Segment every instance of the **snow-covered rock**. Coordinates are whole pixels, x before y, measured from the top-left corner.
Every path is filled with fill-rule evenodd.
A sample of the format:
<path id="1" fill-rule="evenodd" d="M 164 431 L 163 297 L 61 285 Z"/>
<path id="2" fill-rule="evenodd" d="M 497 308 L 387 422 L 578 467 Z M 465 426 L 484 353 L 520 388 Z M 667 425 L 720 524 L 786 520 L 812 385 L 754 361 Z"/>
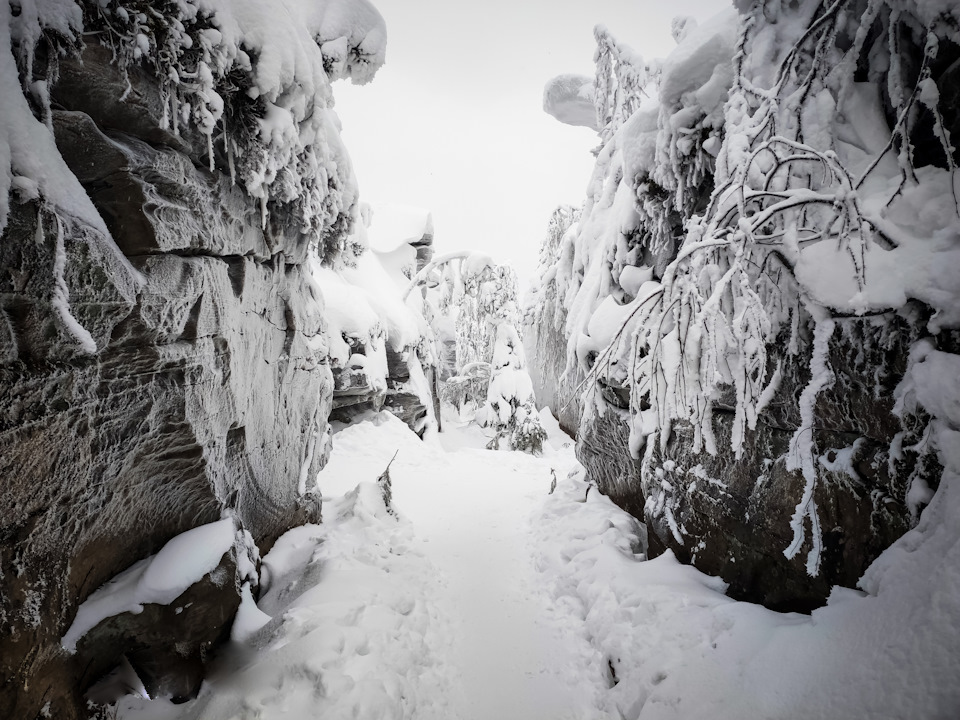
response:
<path id="1" fill-rule="evenodd" d="M 400 216 L 404 221 L 389 225 L 394 229 L 377 236 L 366 226 L 368 214 L 354 232 L 360 236 L 352 245 L 372 248 L 352 261 L 324 267 L 316 258 L 311 265 L 312 276 L 328 299 L 327 312 L 330 358 L 334 382 L 332 418 L 342 422 L 382 407 L 394 413 L 421 435 L 437 425 L 439 413 L 436 404 L 437 347 L 430 321 L 432 317 L 429 305 L 420 294 L 410 293 L 404 296 L 411 277 L 424 268 L 433 254 L 432 219 L 427 211 L 410 212 L 407 208 Z"/>
<path id="2" fill-rule="evenodd" d="M 593 78 L 577 75 L 567 74 L 558 76 L 547 83 L 544 90 L 543 103 L 543 110 L 559 121 L 569 125 L 586 127 L 598 131 L 594 95 Z"/>
<path id="3" fill-rule="evenodd" d="M 242 599 L 258 581 L 255 562 L 258 554 L 249 534 L 239 530 L 231 517 L 196 527 L 171 539 L 156 554 L 138 562 L 103 585 L 81 604 L 74 620 L 61 641 L 63 647 L 84 670 L 78 686 L 86 687 L 123 662 L 128 663 L 149 697 L 170 697 L 179 702 L 195 696 L 204 677 L 204 662 L 230 625 Z"/>
<path id="4" fill-rule="evenodd" d="M 320 518 L 320 501 L 313 481 L 329 453 L 328 419 L 333 391 L 324 300 L 306 262 L 315 253 L 330 263 L 354 257 L 349 231 L 358 212 L 355 181 L 332 106 L 331 81 L 341 77 L 364 83 L 383 61 L 383 19 L 365 0 L 264 3 L 187 0 L 148 8 L 141 3 L 51 1 L 0 6 L 0 383 L 0 473 L 5 489 L 0 505 L 2 617 L 0 717 L 36 717 L 41 710 L 66 719 L 82 716 L 90 673 L 136 642 L 122 632 L 78 662 L 59 648 L 80 604 L 103 584 L 188 530 L 218 520 L 225 509 L 264 547 L 292 526 Z M 228 594 L 239 604 L 241 587 L 231 580 Z"/>
<path id="5" fill-rule="evenodd" d="M 946 139 L 960 118 L 945 89 L 956 83 L 956 11 L 924 2 L 878 2 L 863 14 L 811 0 L 789 5 L 741 4 L 701 24 L 675 22 L 677 46 L 665 60 L 646 62 L 598 29 L 596 97 L 602 142 L 581 218 L 552 224 L 527 318 L 535 387 L 578 428 L 578 453 L 591 481 L 649 524 L 651 551 L 673 550 L 677 557 L 727 581 L 730 594 L 776 607 L 808 610 L 824 602 L 835 585 L 853 587 L 874 558 L 915 523 L 949 461 L 928 439 L 941 409 L 934 403 L 894 404 L 916 344 L 930 342 L 947 354 L 957 351 L 958 267 L 957 152 Z M 895 44 L 883 27 L 908 21 L 918 32 Z M 942 10 L 950 22 L 933 19 Z"/>

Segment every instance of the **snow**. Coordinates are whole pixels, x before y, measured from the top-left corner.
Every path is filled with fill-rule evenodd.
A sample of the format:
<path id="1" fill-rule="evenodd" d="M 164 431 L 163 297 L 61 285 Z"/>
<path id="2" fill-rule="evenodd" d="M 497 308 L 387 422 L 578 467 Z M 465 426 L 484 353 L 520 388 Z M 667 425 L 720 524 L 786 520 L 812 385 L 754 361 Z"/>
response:
<path id="1" fill-rule="evenodd" d="M 214 146 L 226 156 L 225 171 L 260 203 L 264 228 L 272 205 L 285 206 L 306 233 L 325 234 L 341 217 L 349 218 L 358 199 L 353 169 L 339 136 L 340 122 L 333 109 L 332 81 L 347 78 L 360 85 L 369 81 L 385 61 L 386 31 L 382 17 L 368 0 L 282 0 L 267 4 L 254 0 L 180 0 L 159 13 L 134 12 L 113 3 L 99 2 L 89 13 L 123 73 L 131 65 L 141 65 L 156 76 L 163 104 L 162 126 L 178 135 L 187 123 L 207 136 L 207 165 L 212 172 L 217 168 Z M 31 71 L 33 44 L 41 25 L 50 24 L 64 33 L 65 41 L 79 40 L 85 31 L 78 7 L 62 0 L 44 3 L 33 25 L 18 21 L 18 37 L 24 70 Z M 2 123 L 5 132 L 24 129 L 23 99 L 13 63 L 6 63 L 2 89 L 20 120 Z M 53 150 L 50 176 L 71 192 L 77 183 Z M 248 116 L 228 127 L 233 93 L 244 92 L 249 99 Z M 72 195 L 80 211 L 91 209 L 84 193 L 66 193 L 49 179 L 50 197 L 57 204 Z M 21 144 L 44 152 L 34 160 L 46 161 L 53 139 Z M 22 168 L 18 172 L 37 179 L 44 176 Z M 11 180 L 0 183 L 4 199 Z M 0 228 L 6 215 L 6 206 L 0 206 Z M 324 248 L 326 254 L 336 254 L 339 248 Z M 7 43 L 5 24 L 0 45 Z M 13 166 L 23 165 L 22 159 L 13 158 Z"/>
<path id="2" fill-rule="evenodd" d="M 545 435 L 536 410 L 532 381 L 527 370 L 523 347 L 515 327 L 508 322 L 500 322 L 497 326 L 491 361 L 492 375 L 487 391 L 486 403 L 476 414 L 476 420 L 479 425 L 493 428 L 497 432 L 492 445 L 498 447 L 501 439 L 506 441 L 510 448 L 540 454 Z"/>
<path id="3" fill-rule="evenodd" d="M 228 644 L 197 699 L 181 706 L 134 697 L 121 701 L 120 718 L 314 717 L 569 720 L 689 718 L 954 718 L 960 705 L 960 362 L 929 338 L 915 344 L 896 395 L 898 413 L 928 412 L 931 420 L 925 439 L 944 469 L 938 488 L 913 483 L 905 500 L 919 515 L 917 525 L 873 562 L 855 590 L 834 588 L 827 605 L 808 616 L 781 614 L 725 597 L 725 583 L 679 563 L 670 552 L 647 561 L 644 527 L 588 484 L 552 414 L 535 410 L 516 325 L 515 290 L 487 257 L 459 254 L 436 259 L 421 275 L 456 257 L 478 304 L 490 302 L 509 320 L 485 327 L 493 312 L 479 313 L 470 331 L 485 349 L 495 326 L 487 419 L 528 422 L 548 433 L 542 456 L 484 450 L 490 436 L 446 407 L 448 433 L 422 441 L 390 414 L 374 414 L 336 432 L 331 459 L 315 481 L 324 499 L 324 524 L 294 528 L 263 559 L 259 598 L 254 596 L 255 565 L 240 554 L 241 602 Z M 742 256 L 780 203 L 746 216 L 744 199 L 767 161 L 751 155 L 748 113 L 731 97 L 739 16 L 731 9 L 702 25 L 675 22 L 676 50 L 662 62 L 648 63 L 598 27 L 598 79 L 558 78 L 545 92 L 545 108 L 568 123 L 599 125 L 602 142 L 583 217 L 562 232 L 544 275 L 563 300 L 570 382 L 605 348 L 611 379 L 624 380 L 627 353 L 643 357 L 631 371 L 649 379 L 650 410 L 634 413 L 631 449 L 638 455 L 646 436 L 668 438 L 671 421 L 683 417 L 697 423 L 697 446 L 713 452 L 710 397 L 721 384 L 737 391 L 735 448 L 779 387 L 781 368 L 766 368 L 765 344 L 791 319 L 742 273 Z M 827 90 L 811 92 L 806 107 L 789 109 L 805 123 L 804 142 L 777 141 L 840 177 L 835 188 L 785 187 L 783 203 L 827 200 L 858 222 L 858 237 L 784 235 L 782 245 L 814 324 L 810 382 L 799 397 L 801 425 L 791 446 L 790 467 L 802 470 L 807 486 L 791 523 L 795 533 L 788 557 L 804 546 L 807 518 L 814 537 L 806 568 L 816 574 L 822 542 L 813 494 L 819 465 L 847 466 L 854 449 L 841 447 L 833 460 L 815 456 L 808 429 L 816 424 L 816 394 L 833 381 L 828 362 L 831 311 L 854 315 L 896 309 L 917 298 L 933 308 L 931 334 L 960 325 L 955 176 L 947 169 L 917 168 L 918 183 L 902 184 L 898 163 L 870 161 L 887 140 L 875 85 L 853 83 L 847 115 L 830 128 L 836 102 Z M 252 0 L 181 0 L 183 17 L 210 14 L 195 86 L 174 89 L 170 121 L 191 120 L 211 139 L 225 105 L 213 86 L 230 68 L 246 70 L 265 113 L 256 126 L 263 156 L 249 157 L 239 176 L 252 197 L 297 204 L 304 228 L 315 230 L 340 212 L 356 219 L 356 189 L 332 107 L 331 80 L 367 81 L 384 61 L 385 28 L 367 0 L 286 0 L 268 5 Z M 13 58 L 28 64 L 43 25 L 73 36 L 83 29 L 73 3 L 49 0 L 41 17 L 29 2 L 18 17 L 0 14 L 0 202 L 0 231 L 8 220 L 10 189 L 24 199 L 40 199 L 58 215 L 52 306 L 82 351 L 96 352 L 95 342 L 70 311 L 63 221 L 88 225 L 86 239 L 134 289 L 137 276 L 120 256 L 98 214 L 56 151 L 49 128 L 29 110 Z M 414 347 L 431 336 L 421 304 L 404 279 L 416 255 L 410 244 L 433 231 L 430 213 L 408 208 L 375 217 L 367 239 L 358 228 L 356 257 L 313 265 L 313 277 L 323 291 L 333 365 L 364 370 L 373 391 L 386 389 L 386 347 L 405 351 L 413 386 L 429 407 L 429 389 Z M 253 542 L 228 518 L 182 534 L 96 591 L 81 606 L 61 642 L 67 653 L 104 618 L 171 602 L 218 565 L 225 552 Z M 719 189 L 708 214 L 687 224 L 679 254 L 667 268 L 643 264 L 633 235 L 642 230 L 654 255 L 675 239 L 665 214 L 681 211 L 715 157 Z M 756 37 L 748 75 L 769 101 L 776 46 L 800 31 L 795 22 Z M 649 310 L 668 292 L 697 310 L 684 358 L 676 314 Z M 665 514 L 679 543 L 684 540 L 667 503 L 670 484 L 648 477 L 648 505 Z M 130 39 L 140 59 L 156 53 L 154 36 L 138 32 Z M 924 19 L 955 10 L 943 0 L 921 0 L 918 11 Z M 375 481 L 390 463 L 391 506 Z M 918 99 L 932 107 L 941 93 L 927 80 Z M 647 206 L 656 186 L 672 195 L 671 205 Z M 887 243 L 867 242 L 867 226 L 884 233 Z M 701 482 L 720 483 L 695 465 L 689 472 Z M 720 248 L 735 248 L 734 261 L 724 264 Z M 736 308 L 735 326 L 723 316 L 725 304 Z M 721 228 L 728 206 L 742 213 Z M 187 97 L 193 103 L 184 114 L 174 106 Z M 601 123 L 585 110 L 594 101 Z M 362 354 L 343 338 L 358 338 Z"/>
<path id="4" fill-rule="evenodd" d="M 822 541 L 821 527 L 814 497 L 817 479 L 817 471 L 814 456 L 813 429 L 816 422 L 815 408 L 817 395 L 834 383 L 835 377 L 828 363 L 829 341 L 835 330 L 835 323 L 829 319 L 817 324 L 814 331 L 813 349 L 810 364 L 811 380 L 803 390 L 798 402 L 800 413 L 800 424 L 791 439 L 787 460 L 787 470 L 801 469 L 805 483 L 804 491 L 790 522 L 794 537 L 789 547 L 783 551 L 787 558 L 793 558 L 803 545 L 805 537 L 804 522 L 809 517 L 811 529 L 811 547 L 807 559 L 807 571 L 810 576 L 816 576 L 819 570 Z"/>
<path id="5" fill-rule="evenodd" d="M 829 340 L 827 319 L 898 313 L 918 299 L 928 309 L 925 331 L 933 336 L 960 326 L 959 179 L 949 156 L 944 167 L 911 167 L 909 143 L 898 120 L 891 132 L 889 102 L 901 118 L 913 117 L 911 87 L 899 87 L 910 71 L 881 36 L 863 47 L 876 24 L 901 13 L 929 26 L 916 39 L 931 64 L 951 31 L 933 17 L 942 10 L 955 21 L 956 9 L 939 2 L 871 3 L 864 16 L 837 15 L 836 33 L 827 30 L 822 51 L 790 51 L 817 13 L 825 6 L 811 2 L 738 5 L 699 25 L 678 19 L 673 28 L 678 45 L 662 62 L 644 62 L 598 28 L 596 82 L 601 144 L 580 220 L 559 238 L 551 237 L 527 319 L 536 344 L 567 342 L 562 362 L 552 362 L 534 384 L 566 395 L 549 401 L 569 411 L 564 424 L 585 426 L 610 407 L 596 388 L 601 382 L 630 391 L 631 453 L 637 458 L 654 434 L 665 444 L 676 420 L 693 425 L 692 451 L 723 452 L 714 436 L 713 411 L 719 397 L 735 398 L 730 450 L 738 460 L 762 410 L 769 407 L 792 358 L 814 370 L 799 399 L 802 422 L 790 451 L 789 468 L 802 471 L 805 488 L 792 520 L 793 542 L 782 550 L 791 558 L 805 546 L 808 573 L 819 572 L 821 530 L 813 496 L 823 469 L 811 452 L 817 392 L 830 382 L 824 357 Z M 943 148 L 950 145 L 935 107 L 948 93 L 920 71 L 916 100 L 934 115 L 933 135 Z M 647 506 L 671 519 L 673 498 L 645 468 L 643 474 Z M 932 492 L 924 481 L 911 481 L 903 499 L 914 513 Z M 949 409 L 928 398 L 936 419 Z M 869 53 L 869 73 L 855 72 Z M 853 53 L 843 36 L 857 32 Z M 774 347 L 784 341 L 786 357 Z"/>
<path id="6" fill-rule="evenodd" d="M 644 527 L 585 482 L 567 439 L 552 426 L 547 457 L 483 450 L 485 438 L 447 407 L 440 443 L 422 443 L 402 422 L 383 412 L 337 432 L 331 461 L 318 478 L 325 497 L 324 524 L 294 528 L 263 559 L 262 595 L 255 607 L 245 593 L 232 641 L 196 700 L 180 705 L 131 697 L 121 700 L 119 718 L 228 720 L 256 710 L 272 717 L 447 720 L 522 718 L 526 720 L 775 720 L 810 717 L 852 720 L 953 718 L 960 703 L 960 572 L 960 475 L 950 469 L 918 526 L 878 558 L 861 581 L 862 591 L 835 588 L 827 605 L 809 616 L 779 613 L 725 597 L 725 583 L 678 562 L 671 553 L 646 561 Z M 395 515 L 388 512 L 374 481 L 390 465 Z M 944 427 L 956 455 L 958 432 Z M 927 388 L 924 370 L 917 371 L 916 388 Z M 960 395 L 953 387 L 946 402 L 954 403 Z"/>
<path id="7" fill-rule="evenodd" d="M 249 582 L 244 582 L 241 588 L 241 601 L 231 629 L 230 638 L 232 642 L 237 643 L 246 641 L 271 620 L 271 617 L 258 608 L 251 591 Z"/>
<path id="8" fill-rule="evenodd" d="M 325 266 L 315 257 L 311 259 L 311 275 L 323 293 L 331 362 L 335 368 L 362 366 L 373 389 L 385 391 L 387 371 L 386 346 L 398 352 L 416 345 L 430 332 L 427 323 L 413 301 L 405 303 L 401 298 L 403 276 L 397 277 L 376 251 L 365 251 L 357 258 L 353 265 Z M 358 339 L 365 349 L 362 355 L 355 354 L 343 335 Z"/>
<path id="9" fill-rule="evenodd" d="M 25 97 L 14 58 L 16 48 L 31 64 L 33 48 L 44 28 L 71 35 L 78 31 L 81 21 L 79 7 L 66 0 L 51 0 L 42 6 L 42 15 L 33 3 L 23 3 L 17 17 L 12 16 L 12 6 L 0 7 L 0 97 L 5 98 L 0 105 L 0 234 L 6 228 L 9 215 L 12 189 L 21 200 L 42 199 L 44 205 L 59 216 L 56 258 L 54 306 L 67 329 L 86 353 L 94 352 L 96 348 L 91 336 L 72 316 L 63 275 L 66 261 L 62 223 L 86 225 L 87 231 L 80 233 L 93 253 L 111 271 L 111 280 L 127 299 L 132 299 L 143 281 L 114 243 L 102 219 L 77 179 L 69 169 L 57 149 L 51 128 L 34 117 Z"/>
<path id="10" fill-rule="evenodd" d="M 65 212 L 86 222 L 109 238 L 109 233 L 77 179 L 69 170 L 56 148 L 52 132 L 33 116 L 23 92 L 14 58 L 14 40 L 25 45 L 23 51 L 32 50 L 30 42 L 35 42 L 49 18 L 38 18 L 35 11 L 30 19 L 22 13 L 15 19 L 10 6 L 4 6 L 0 11 L 0 92 L 5 101 L 0 106 L 0 233 L 6 227 L 11 187 L 31 188 L 31 196 L 41 192 L 52 205 L 62 207 Z M 76 32 L 81 23 L 79 8 L 65 1 L 51 14 L 68 33 Z M 28 2 L 27 14 L 36 9 Z"/>
<path id="11" fill-rule="evenodd" d="M 188 588 L 216 568 L 224 555 L 233 547 L 238 535 L 233 518 L 226 519 L 196 527 L 172 538 L 157 554 L 136 563 L 90 595 L 79 607 L 73 622 L 61 640 L 62 647 L 70 653 L 75 652 L 77 643 L 86 633 L 108 617 L 127 612 L 136 614 L 142 612 L 144 603 L 170 604 Z"/>
<path id="12" fill-rule="evenodd" d="M 285 0 L 268 6 L 253 0 L 195 0 L 196 9 L 211 15 L 220 34 L 220 43 L 232 53 L 238 53 L 243 46 L 253 50 L 258 57 L 254 73 L 254 82 L 259 93 L 271 102 L 276 102 L 284 88 L 299 84 L 307 95 L 326 94 L 326 75 L 317 59 L 325 51 L 335 53 L 329 57 L 334 68 L 330 79 L 348 78 L 360 84 L 368 82 L 385 60 L 386 30 L 383 20 L 373 5 L 365 0 Z M 343 51 L 349 48 L 355 52 L 355 58 L 348 57 Z"/>
<path id="13" fill-rule="evenodd" d="M 913 352 L 913 363 L 907 385 L 914 393 L 917 401 L 931 414 L 956 428 L 960 428 L 960 356 L 937 350 L 924 343 Z"/>
<path id="14" fill-rule="evenodd" d="M 684 93 L 695 91 L 698 105 L 705 107 L 715 106 L 719 101 L 725 99 L 726 92 L 733 80 L 733 65 L 731 61 L 735 43 L 739 33 L 739 16 L 735 9 L 728 8 L 697 26 L 686 25 L 682 39 L 665 60 L 662 67 L 659 89 L 660 101 L 666 105 L 678 103 Z"/>
<path id="15" fill-rule="evenodd" d="M 566 74 L 555 77 L 545 85 L 543 97 L 543 108 L 545 112 L 561 122 L 574 126 L 588 127 L 594 131 L 598 130 L 594 98 L 593 78 L 571 74 Z"/>
<path id="16" fill-rule="evenodd" d="M 426 209 L 395 203 L 389 203 L 374 208 L 369 229 L 370 246 L 378 252 L 385 253 L 392 252 L 400 246 L 421 240 L 424 235 L 434 235 L 432 214 Z"/>

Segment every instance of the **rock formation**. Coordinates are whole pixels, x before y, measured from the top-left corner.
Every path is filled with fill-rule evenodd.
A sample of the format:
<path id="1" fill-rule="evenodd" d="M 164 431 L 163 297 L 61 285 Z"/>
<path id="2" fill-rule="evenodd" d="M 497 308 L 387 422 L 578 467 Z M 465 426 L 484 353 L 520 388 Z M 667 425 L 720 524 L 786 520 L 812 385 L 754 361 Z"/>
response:
<path id="1" fill-rule="evenodd" d="M 926 3 L 807 2 L 785 6 L 767 2 L 722 13 L 704 24 L 675 22 L 676 49 L 664 60 L 647 62 L 598 27 L 597 75 L 593 87 L 601 141 L 595 173 L 580 218 L 563 209 L 552 219 L 527 317 L 529 354 L 541 362 L 537 398 L 554 406 L 563 425 L 577 428 L 579 456 L 596 486 L 648 525 L 650 556 L 671 549 L 679 558 L 729 582 L 729 594 L 778 609 L 808 611 L 824 602 L 834 584 L 853 588 L 877 555 L 914 524 L 935 490 L 950 453 L 929 440 L 948 415 L 909 401 L 913 373 L 929 348 L 949 355 L 957 352 L 960 205 L 956 201 L 957 150 L 945 140 L 960 122 L 947 89 L 955 80 L 960 39 L 955 11 L 939 15 Z"/>
<path id="2" fill-rule="evenodd" d="M 369 338 L 370 329 L 351 323 L 352 327 L 341 328 L 342 338 L 349 347 L 349 355 L 345 363 L 333 358 L 334 393 L 332 420 L 348 423 L 363 413 L 384 409 L 399 417 L 413 430 L 422 436 L 428 426 L 435 423 L 439 427 L 440 418 L 437 370 L 438 360 L 430 350 L 432 342 L 424 342 L 423 328 L 415 332 L 398 332 L 398 314 L 408 321 L 415 316 L 398 294 L 390 300 L 398 307 L 370 309 L 373 315 L 383 314 L 386 326 L 379 329 L 380 337 Z M 433 258 L 434 231 L 431 214 L 405 207 L 406 214 L 386 213 L 384 218 L 376 217 L 374 223 L 386 228 L 367 240 L 371 246 L 367 263 L 375 264 L 379 282 L 384 288 L 403 287 Z M 424 378 L 411 377 L 411 363 L 422 369 Z M 369 355 L 378 355 L 383 352 L 385 362 L 381 368 Z M 344 315 L 357 312 L 355 308 L 344 308 Z"/>
<path id="3" fill-rule="evenodd" d="M 269 37 L 251 60 L 230 37 L 244 28 L 226 9 L 189 16 L 145 14 L 142 5 L 62 2 L 35 17 L 26 4 L 2 8 L 0 60 L 11 71 L 16 57 L 21 80 L 4 75 L 4 131 L 29 130 L 35 146 L 13 147 L 10 168 L 0 167 L 10 192 L 0 227 L 0 575 L 3 587 L 0 602 L 0 717 L 86 717 L 83 692 L 124 655 L 151 688 L 183 697 L 196 691 L 207 650 L 228 628 L 240 596 L 236 549 L 208 576 L 186 591 L 179 606 L 194 605 L 188 613 L 157 605 L 141 615 L 108 618 L 69 654 L 60 644 L 80 604 L 104 582 L 159 549 L 173 537 L 229 513 L 264 551 L 291 526 L 320 519 L 320 500 L 312 485 L 328 453 L 327 421 L 334 392 L 325 333 L 324 302 L 306 267 L 312 246 L 328 259 L 345 247 L 355 203 L 353 176 L 326 108 L 330 78 L 360 71 L 320 50 L 328 26 L 298 28 L 314 51 L 297 72 L 311 72 L 313 116 L 272 87 L 255 55 L 277 51 Z M 275 116 L 286 115 L 311 145 L 282 148 L 255 132 L 268 104 Z M 43 155 L 51 131 L 61 160 L 37 171 L 28 157 Z M 321 167 L 317 175 L 293 177 L 281 164 L 303 169 Z M 170 88 L 174 69 L 197 81 Z M 255 182 L 254 163 L 278 175 Z M 380 22 L 375 9 L 357 0 L 358 10 Z M 294 202 L 280 181 L 303 188 Z M 356 50 L 373 35 L 349 36 Z"/>

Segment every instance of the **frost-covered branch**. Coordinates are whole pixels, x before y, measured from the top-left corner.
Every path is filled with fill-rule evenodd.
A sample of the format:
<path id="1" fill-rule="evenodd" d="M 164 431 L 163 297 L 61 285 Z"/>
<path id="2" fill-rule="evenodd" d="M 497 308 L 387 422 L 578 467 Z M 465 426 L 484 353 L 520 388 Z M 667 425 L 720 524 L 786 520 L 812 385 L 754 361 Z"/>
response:
<path id="1" fill-rule="evenodd" d="M 457 260 L 463 261 L 477 254 L 472 251 L 455 251 L 434 258 L 428 263 L 412 278 L 402 294 L 402 299 L 405 300 L 415 288 L 425 283 L 431 274 L 437 269 L 447 264 Z"/>

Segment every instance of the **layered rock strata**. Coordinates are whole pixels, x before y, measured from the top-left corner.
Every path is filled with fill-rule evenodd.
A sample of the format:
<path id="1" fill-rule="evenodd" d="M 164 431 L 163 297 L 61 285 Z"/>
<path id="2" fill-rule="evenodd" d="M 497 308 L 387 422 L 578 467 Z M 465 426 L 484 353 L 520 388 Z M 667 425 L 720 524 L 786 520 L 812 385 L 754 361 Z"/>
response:
<path id="1" fill-rule="evenodd" d="M 81 57 L 61 61 L 58 84 L 52 86 L 49 122 L 62 157 L 89 196 L 123 255 L 120 262 L 89 240 L 101 231 L 42 199 L 14 195 L 0 245 L 0 572 L 3 588 L 0 604 L 0 717 L 87 717 L 85 690 L 124 656 L 153 692 L 185 697 L 196 691 L 210 647 L 226 633 L 240 599 L 237 561 L 226 556 L 216 572 L 185 592 L 176 613 L 174 606 L 156 606 L 141 615 L 107 619 L 70 655 L 60 645 L 80 603 L 104 583 L 182 532 L 230 513 L 264 551 L 289 527 L 320 519 L 320 502 L 312 487 L 328 453 L 327 422 L 334 393 L 325 337 L 324 303 L 305 266 L 313 237 L 280 211 L 264 216 L 263 203 L 232 182 L 222 156 L 211 171 L 207 139 L 186 127 L 177 135 L 169 128 L 158 83 L 135 65 L 120 70 L 111 51 L 90 35 Z M 328 242 L 347 230 L 338 215 L 326 230 Z"/>

